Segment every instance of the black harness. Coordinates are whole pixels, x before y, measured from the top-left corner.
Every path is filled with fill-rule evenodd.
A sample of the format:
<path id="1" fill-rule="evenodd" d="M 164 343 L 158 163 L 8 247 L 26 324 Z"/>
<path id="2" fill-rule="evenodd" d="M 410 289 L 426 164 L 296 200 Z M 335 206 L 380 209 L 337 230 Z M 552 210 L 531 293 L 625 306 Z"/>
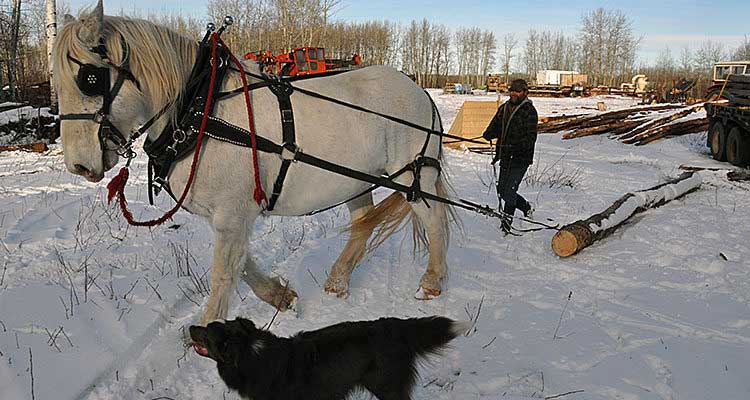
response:
<path id="1" fill-rule="evenodd" d="M 286 77 L 264 74 L 245 73 L 261 81 L 247 86 L 249 91 L 267 87 L 276 97 L 278 102 L 282 129 L 282 144 L 277 144 L 256 134 L 256 146 L 259 151 L 280 155 L 282 162 L 265 209 L 269 212 L 273 210 L 281 194 L 291 164 L 298 161 L 332 172 L 370 183 L 372 187 L 350 199 L 357 198 L 381 185 L 405 192 L 409 201 L 415 201 L 423 197 L 419 182 L 421 169 L 426 166 L 440 170 L 439 160 L 424 155 L 429 141 L 428 134 L 422 149 L 413 162 L 388 177 L 376 177 L 303 153 L 297 144 L 293 110 L 291 98 L 295 91 L 308 92 L 292 85 L 294 81 L 319 77 L 322 75 Z M 149 157 L 149 198 L 152 203 L 154 194 L 158 195 L 163 187 L 174 198 L 168 184 L 168 176 L 174 163 L 187 156 L 194 150 L 205 107 L 209 84 L 207 76 L 211 69 L 211 59 L 210 46 L 202 42 L 181 104 L 177 106 L 177 126 L 170 122 L 156 140 L 147 139 L 144 148 Z M 250 131 L 215 117 L 209 113 L 204 132 L 207 137 L 244 147 L 252 147 Z M 244 87 L 225 92 L 218 91 L 230 68 L 228 48 L 217 46 L 218 65 L 216 74 L 212 108 L 218 101 L 244 92 Z M 400 189 L 396 189 L 393 179 L 407 171 L 413 172 L 414 180 L 411 187 L 399 185 Z M 433 120 L 440 117 L 433 103 Z M 321 76 L 329 76 L 349 71 L 334 71 Z M 403 121 L 416 127 L 420 126 Z"/>

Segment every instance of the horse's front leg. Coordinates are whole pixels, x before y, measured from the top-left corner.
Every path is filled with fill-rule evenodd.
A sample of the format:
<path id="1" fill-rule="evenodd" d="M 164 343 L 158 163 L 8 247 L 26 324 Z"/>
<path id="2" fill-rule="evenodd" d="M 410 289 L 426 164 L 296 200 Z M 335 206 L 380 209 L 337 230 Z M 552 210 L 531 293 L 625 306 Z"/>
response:
<path id="1" fill-rule="evenodd" d="M 241 277 L 251 288 L 257 297 L 269 304 L 282 311 L 295 309 L 298 296 L 296 292 L 289 287 L 288 284 L 282 284 L 281 279 L 273 279 L 261 272 L 250 255 L 245 258 L 244 268 L 241 273 Z"/>
<path id="2" fill-rule="evenodd" d="M 204 326 L 212 321 L 227 318 L 230 297 L 236 284 L 236 279 L 242 266 L 248 257 L 247 248 L 250 230 L 250 223 L 246 218 L 228 217 L 216 214 L 211 223 L 215 233 L 215 247 L 211 270 L 211 292 L 201 322 Z"/>

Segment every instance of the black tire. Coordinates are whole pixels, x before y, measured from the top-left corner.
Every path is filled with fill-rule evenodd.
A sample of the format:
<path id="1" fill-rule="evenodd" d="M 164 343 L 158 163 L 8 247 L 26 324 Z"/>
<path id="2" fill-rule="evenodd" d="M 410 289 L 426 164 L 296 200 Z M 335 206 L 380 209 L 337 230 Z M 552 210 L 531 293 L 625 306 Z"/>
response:
<path id="1" fill-rule="evenodd" d="M 727 161 L 736 166 L 743 167 L 750 164 L 750 141 L 745 133 L 740 130 L 740 128 L 735 126 L 728 133 L 726 145 L 726 155 Z"/>
<path id="2" fill-rule="evenodd" d="M 726 161 L 726 141 L 727 137 L 726 130 L 724 126 L 721 122 L 715 122 L 711 127 L 708 136 L 709 143 L 708 144 L 711 150 L 711 153 L 714 159 L 718 161 Z"/>

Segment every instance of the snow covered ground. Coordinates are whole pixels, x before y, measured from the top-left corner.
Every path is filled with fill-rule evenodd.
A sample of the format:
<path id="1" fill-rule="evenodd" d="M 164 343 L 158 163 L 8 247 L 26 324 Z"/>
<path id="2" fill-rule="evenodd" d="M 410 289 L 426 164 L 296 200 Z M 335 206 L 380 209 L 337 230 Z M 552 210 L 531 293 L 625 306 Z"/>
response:
<path id="1" fill-rule="evenodd" d="M 561 399 L 750 399 L 750 250 L 746 242 L 750 236 L 749 184 L 727 182 L 725 172 L 702 172 L 704 183 L 700 190 L 657 209 L 648 210 L 604 240 L 565 260 L 554 255 L 549 244 L 555 231 L 547 230 L 516 237 L 501 235 L 498 221 L 460 211 L 465 233 L 455 234 L 449 253 L 450 277 L 442 297 L 425 303 L 411 299 L 427 259 L 411 255 L 410 232 L 402 232 L 363 260 L 353 274 L 349 299 L 342 300 L 325 295 L 320 287 L 345 240 L 346 210 L 341 208 L 307 218 L 259 218 L 251 247 L 261 267 L 288 279 L 300 295 L 300 313 L 278 314 L 271 330 L 280 336 L 315 329 L 340 321 L 439 314 L 458 319 L 478 318 L 474 335 L 456 339 L 448 352 L 421 367 L 421 379 L 414 391 L 414 399 L 543 399 L 566 393 Z M 183 328 L 195 321 L 206 294 L 207 270 L 213 245 L 210 230 L 200 219 L 181 211 L 172 224 L 150 230 L 127 227 L 119 213 L 103 202 L 104 184 L 92 184 L 65 171 L 60 147 L 53 147 L 47 155 L 0 152 L 0 399 L 238 399 L 223 384 L 212 361 L 198 356 L 180 342 Z M 680 163 L 729 168 L 710 159 L 704 144 L 706 135 L 696 134 L 636 147 L 598 136 L 562 141 L 559 135 L 539 135 L 536 159 L 519 191 L 536 204 L 536 219 L 568 223 L 600 211 L 626 192 L 648 188 L 679 172 Z M 496 205 L 487 156 L 446 149 L 447 168 L 456 192 L 473 201 Z M 542 115 L 593 112 L 597 101 L 605 101 L 610 110 L 633 105 L 634 99 L 602 97 L 583 99 L 533 99 Z M 140 156 L 128 186 L 131 207 L 153 217 L 172 205 L 165 195 L 158 198 L 158 209 L 146 207 L 145 160 Z M 257 300 L 241 282 L 231 312 L 265 324 L 273 318 L 274 310 Z M 492 99 L 496 96 L 445 95 L 432 90 L 447 130 L 463 100 Z"/>

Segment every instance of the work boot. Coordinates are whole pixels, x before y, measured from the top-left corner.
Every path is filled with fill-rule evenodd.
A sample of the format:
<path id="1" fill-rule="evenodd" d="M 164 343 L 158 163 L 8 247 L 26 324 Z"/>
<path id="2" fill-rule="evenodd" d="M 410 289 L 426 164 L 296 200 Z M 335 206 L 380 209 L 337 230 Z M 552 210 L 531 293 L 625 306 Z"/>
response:
<path id="1" fill-rule="evenodd" d="M 501 225 L 502 230 L 507 234 L 511 233 L 512 224 L 513 218 L 515 211 L 515 207 L 506 203 L 503 208 L 503 213 L 504 213 Z"/>
<path id="2" fill-rule="evenodd" d="M 508 218 L 504 217 L 501 222 L 501 228 L 503 232 L 506 236 L 511 233 L 512 225 L 512 218 Z"/>
<path id="3" fill-rule="evenodd" d="M 526 204 L 519 208 L 522 212 L 525 218 L 530 218 L 535 210 L 533 203 L 529 202 L 526 202 Z"/>

